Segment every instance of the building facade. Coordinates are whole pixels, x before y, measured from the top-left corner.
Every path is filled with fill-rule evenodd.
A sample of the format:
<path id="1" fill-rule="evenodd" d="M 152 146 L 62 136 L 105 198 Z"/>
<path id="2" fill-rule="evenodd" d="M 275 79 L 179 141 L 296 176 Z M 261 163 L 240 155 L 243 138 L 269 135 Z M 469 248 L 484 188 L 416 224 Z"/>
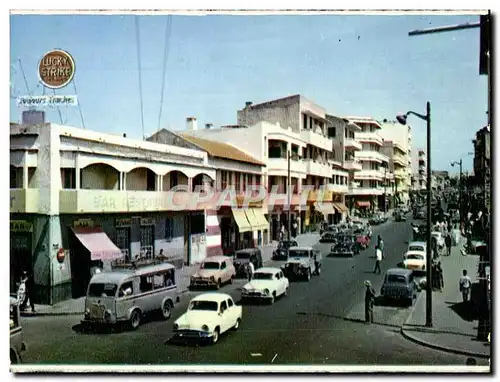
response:
<path id="1" fill-rule="evenodd" d="M 355 208 L 365 212 L 379 209 L 383 210 L 388 208 L 388 199 L 392 193 L 392 188 L 386 186 L 394 178 L 389 168 L 389 160 L 388 156 L 382 153 L 383 139 L 380 135 L 381 124 L 371 117 L 344 117 L 349 121 L 360 127 L 360 131 L 355 132 L 354 138 L 361 144 L 361 150 L 356 151 L 354 158 L 358 160 L 361 164 L 361 170 L 351 173 L 350 186 L 348 194 L 348 207 L 352 210 Z"/>
<path id="2" fill-rule="evenodd" d="M 36 289 L 35 303 L 51 304 L 70 298 L 84 295 L 91 275 L 89 270 L 99 262 L 107 269 L 115 261 L 150 258 L 163 254 L 173 261 L 190 264 L 206 256 L 206 229 L 205 208 L 201 203 L 191 203 L 198 196 L 193 191 L 193 185 L 206 180 L 215 181 L 216 169 L 208 165 L 208 156 L 205 151 L 130 139 L 123 137 L 48 123 L 37 125 L 10 125 L 10 156 L 11 290 L 15 290 L 15 284 L 23 270 L 33 271 Z"/>
<path id="3" fill-rule="evenodd" d="M 488 125 L 477 131 L 473 141 L 474 149 L 474 161 L 473 165 L 474 169 L 474 179 L 475 187 L 483 200 L 484 206 L 489 215 L 491 207 L 491 147 L 490 126 Z"/>
<path id="4" fill-rule="evenodd" d="M 412 190 L 418 191 L 426 189 L 427 179 L 427 158 L 425 150 L 421 149 L 417 149 L 412 151 Z"/>

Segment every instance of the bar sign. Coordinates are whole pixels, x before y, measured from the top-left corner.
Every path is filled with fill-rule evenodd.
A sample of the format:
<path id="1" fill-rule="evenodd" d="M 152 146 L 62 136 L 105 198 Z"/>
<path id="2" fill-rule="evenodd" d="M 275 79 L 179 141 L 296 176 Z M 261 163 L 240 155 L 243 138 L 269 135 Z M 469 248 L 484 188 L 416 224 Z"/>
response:
<path id="1" fill-rule="evenodd" d="M 141 226 L 148 226 L 155 225 L 155 220 L 152 218 L 141 218 L 140 223 Z"/>
<path id="2" fill-rule="evenodd" d="M 117 228 L 124 227 L 130 227 L 132 224 L 132 219 L 130 218 L 124 218 L 120 219 L 116 219 L 115 224 L 115 225 Z"/>

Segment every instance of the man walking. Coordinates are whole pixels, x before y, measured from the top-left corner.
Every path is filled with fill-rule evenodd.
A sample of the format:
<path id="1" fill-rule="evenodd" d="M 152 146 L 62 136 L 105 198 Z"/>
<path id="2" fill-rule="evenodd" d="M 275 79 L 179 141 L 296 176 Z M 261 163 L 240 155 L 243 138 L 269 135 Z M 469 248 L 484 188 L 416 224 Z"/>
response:
<path id="1" fill-rule="evenodd" d="M 375 267 L 373 273 L 376 274 L 378 269 L 378 274 L 382 273 L 381 272 L 381 268 L 380 266 L 382 259 L 382 252 L 379 246 L 377 244 L 376 249 L 376 260 Z"/>
<path id="2" fill-rule="evenodd" d="M 35 313 L 34 299 L 35 290 L 35 286 L 32 274 L 28 274 L 28 273 L 29 272 L 25 271 L 24 272 L 22 283 L 23 281 L 25 285 L 25 298 L 20 310 L 24 311 L 25 310 L 29 299 L 29 304 L 31 308 L 32 313 Z"/>
<path id="3" fill-rule="evenodd" d="M 252 280 L 254 271 L 254 266 L 252 262 L 250 261 L 249 260 L 248 267 L 248 281 L 250 282 Z"/>
<path id="4" fill-rule="evenodd" d="M 373 323 L 373 311 L 375 296 L 375 291 L 372 286 L 370 281 L 366 280 L 364 283 L 366 287 L 365 296 L 365 322 L 368 323 Z"/>
<path id="5" fill-rule="evenodd" d="M 469 301 L 469 300 L 471 285 L 471 281 L 469 277 L 467 275 L 467 270 L 463 270 L 463 274 L 460 278 L 459 285 L 460 290 L 462 294 L 464 304 L 465 303 Z"/>
<path id="6" fill-rule="evenodd" d="M 377 246 L 380 250 L 382 254 L 382 257 L 386 257 L 384 255 L 384 242 L 380 235 L 378 235 L 377 240 Z"/>
<path id="7" fill-rule="evenodd" d="M 445 242 L 447 254 L 447 256 L 449 256 L 451 255 L 452 239 L 451 234 L 451 230 L 450 233 L 449 231 L 445 237 Z"/>

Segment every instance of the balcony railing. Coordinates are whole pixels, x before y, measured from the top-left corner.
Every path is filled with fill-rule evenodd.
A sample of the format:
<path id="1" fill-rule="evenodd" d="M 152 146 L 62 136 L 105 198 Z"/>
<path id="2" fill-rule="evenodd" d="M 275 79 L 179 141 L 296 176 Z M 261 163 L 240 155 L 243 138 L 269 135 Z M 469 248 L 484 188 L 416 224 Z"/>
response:
<path id="1" fill-rule="evenodd" d="M 305 159 L 304 162 L 306 166 L 306 173 L 309 175 L 331 178 L 332 173 L 332 169 L 328 163 L 315 161 L 311 159 Z"/>
<path id="2" fill-rule="evenodd" d="M 359 151 L 355 152 L 355 158 L 362 161 L 371 161 L 379 163 L 386 162 L 390 161 L 389 160 L 388 156 L 387 156 L 376 151 Z"/>
<path id="3" fill-rule="evenodd" d="M 268 158 L 267 163 L 268 175 L 273 176 L 287 176 L 288 168 L 288 161 L 285 157 L 284 159 L 280 158 Z M 305 163 L 301 160 L 290 160 L 290 169 L 292 172 L 305 173 Z"/>
<path id="4" fill-rule="evenodd" d="M 325 150 L 331 151 L 332 147 L 332 140 L 329 138 L 312 130 L 306 129 L 300 132 L 301 139 L 305 141 L 309 144 L 314 146 L 319 147 Z"/>
<path id="5" fill-rule="evenodd" d="M 10 189 L 10 213 L 37 213 L 40 211 L 39 194 L 39 189 Z"/>
<path id="6" fill-rule="evenodd" d="M 354 174 L 354 179 L 365 179 L 378 180 L 382 180 L 384 177 L 384 172 L 383 172 L 379 170 L 362 170 L 355 173 Z"/>
<path id="7" fill-rule="evenodd" d="M 355 159 L 349 159 L 344 161 L 344 168 L 347 170 L 353 170 L 357 171 L 362 170 L 362 164 L 359 160 Z"/>
<path id="8" fill-rule="evenodd" d="M 373 188 L 369 187 L 358 187 L 354 188 L 350 187 L 348 193 L 348 195 L 382 195 L 384 192 L 382 188 L 382 190 L 376 187 Z"/>
<path id="9" fill-rule="evenodd" d="M 355 139 L 360 142 L 373 143 L 375 143 L 382 147 L 383 143 L 383 139 L 378 133 L 374 132 L 356 132 L 355 135 Z"/>
<path id="10" fill-rule="evenodd" d="M 362 144 L 355 139 L 353 138 L 345 138 L 344 141 L 344 145 L 346 149 L 350 149 L 361 150 L 362 148 Z"/>

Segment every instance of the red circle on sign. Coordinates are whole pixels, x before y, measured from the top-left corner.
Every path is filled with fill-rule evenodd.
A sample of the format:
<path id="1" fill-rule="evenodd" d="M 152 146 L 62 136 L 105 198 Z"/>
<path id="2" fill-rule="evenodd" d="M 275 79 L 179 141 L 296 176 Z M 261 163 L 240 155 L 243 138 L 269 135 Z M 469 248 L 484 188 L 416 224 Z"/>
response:
<path id="1" fill-rule="evenodd" d="M 63 263 L 65 258 L 65 252 L 63 248 L 60 248 L 57 253 L 57 260 L 61 263 Z"/>

